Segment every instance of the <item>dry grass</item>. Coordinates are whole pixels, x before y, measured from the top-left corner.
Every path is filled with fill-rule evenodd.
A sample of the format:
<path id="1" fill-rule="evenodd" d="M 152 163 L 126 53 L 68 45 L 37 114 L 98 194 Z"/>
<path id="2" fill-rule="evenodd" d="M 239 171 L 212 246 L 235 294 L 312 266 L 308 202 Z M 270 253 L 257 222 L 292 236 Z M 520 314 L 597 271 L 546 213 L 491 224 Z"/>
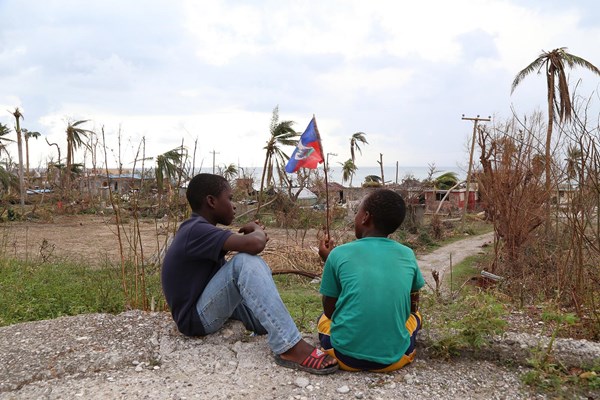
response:
<path id="1" fill-rule="evenodd" d="M 296 245 L 288 245 L 276 244 L 264 250 L 261 254 L 262 257 L 271 268 L 274 271 L 284 270 L 289 271 L 305 271 L 320 276 L 323 269 L 323 262 L 321 261 L 316 247 L 303 247 Z"/>

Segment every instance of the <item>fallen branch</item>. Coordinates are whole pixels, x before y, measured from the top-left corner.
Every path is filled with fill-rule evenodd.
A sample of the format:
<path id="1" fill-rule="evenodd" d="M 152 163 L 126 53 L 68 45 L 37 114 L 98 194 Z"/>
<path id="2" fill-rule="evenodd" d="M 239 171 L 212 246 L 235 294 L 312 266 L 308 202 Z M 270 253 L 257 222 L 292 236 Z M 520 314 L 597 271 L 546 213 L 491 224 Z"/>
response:
<path id="1" fill-rule="evenodd" d="M 286 270 L 274 270 L 272 271 L 272 275 L 288 274 L 295 274 L 308 277 L 313 279 L 318 278 L 322 275 L 315 273 L 311 272 L 302 270 L 288 269 L 284 269 Z"/>
<path id="2" fill-rule="evenodd" d="M 252 209 L 250 209 L 243 213 L 234 217 L 234 219 L 238 219 L 258 209 L 258 207 Z M 273 203 L 277 198 L 276 196 L 276 198 L 268 202 L 261 206 L 261 207 L 265 207 Z"/>

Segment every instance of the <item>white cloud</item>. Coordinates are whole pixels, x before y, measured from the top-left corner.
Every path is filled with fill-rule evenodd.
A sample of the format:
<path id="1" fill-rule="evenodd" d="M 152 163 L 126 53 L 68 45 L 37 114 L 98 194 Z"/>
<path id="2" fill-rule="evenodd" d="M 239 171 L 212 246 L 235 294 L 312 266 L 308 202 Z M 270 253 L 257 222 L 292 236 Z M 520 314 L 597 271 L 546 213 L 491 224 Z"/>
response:
<path id="1" fill-rule="evenodd" d="M 349 93 L 366 92 L 370 94 L 379 93 L 383 91 L 398 90 L 408 82 L 413 75 L 413 71 L 409 69 L 393 68 L 384 68 L 376 70 L 347 66 L 348 67 L 323 74 L 317 77 L 317 82 L 319 87 L 332 93 Z"/>
<path id="2" fill-rule="evenodd" d="M 219 152 L 216 162 L 260 165 L 273 105 L 280 105 L 281 118 L 297 121 L 296 129 L 303 130 L 313 113 L 317 115 L 327 152 L 337 152 L 336 162 L 347 159 L 349 135 L 357 131 L 366 131 L 369 142 L 358 162 L 373 166 L 381 151 L 387 159 L 422 165 L 432 161 L 440 165 L 454 165 L 464 154 L 464 139 L 471 130 L 460 121 L 460 114 L 509 114 L 511 101 L 519 111 L 538 107 L 545 102 L 545 82 L 532 76 L 509 98 L 511 78 L 542 51 L 562 46 L 594 63 L 600 65 L 600 28 L 590 16 L 598 14 L 596 3 L 549 4 L 532 0 L 468 0 L 419 2 L 338 0 L 280 2 L 275 0 L 247 1 L 145 1 L 76 3 L 59 0 L 47 3 L 7 0 L 0 3 L 2 14 L 26 13 L 28 24 L 7 20 L 0 29 L 0 107 L 0 122 L 12 124 L 9 114 L 1 110 L 25 106 L 26 126 L 63 145 L 66 118 L 89 119 L 97 129 L 104 123 L 112 144 L 120 123 L 126 139 L 129 157 L 143 136 L 147 138 L 148 154 L 156 155 L 179 145 L 183 136 L 190 145 L 199 136 L 199 154 L 212 164 L 211 150 Z M 35 144 L 36 157 L 45 158 L 51 153 L 42 139 Z M 582 77 L 580 71 L 573 71 L 572 78 Z"/>

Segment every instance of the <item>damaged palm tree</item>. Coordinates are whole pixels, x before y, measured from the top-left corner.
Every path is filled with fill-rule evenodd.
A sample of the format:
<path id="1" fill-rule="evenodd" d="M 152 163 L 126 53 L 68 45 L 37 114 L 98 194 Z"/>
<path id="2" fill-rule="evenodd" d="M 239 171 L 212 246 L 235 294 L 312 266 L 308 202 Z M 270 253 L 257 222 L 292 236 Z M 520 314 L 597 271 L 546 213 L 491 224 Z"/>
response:
<path id="1" fill-rule="evenodd" d="M 512 84 L 511 94 L 525 77 L 536 71 L 539 75 L 544 68 L 547 84 L 547 101 L 548 119 L 545 144 L 545 153 L 544 157 L 545 169 L 545 185 L 546 197 L 549 197 L 551 192 L 551 170 L 552 158 L 551 149 L 553 129 L 553 125 L 555 118 L 555 109 L 558 114 L 560 123 L 571 120 L 573 111 L 567 77 L 567 67 L 572 68 L 576 66 L 582 67 L 600 76 L 600 70 L 595 66 L 583 58 L 568 53 L 566 47 L 561 47 L 548 52 L 544 51 L 530 64 L 516 75 Z M 548 234 L 550 229 L 550 202 L 546 200 L 546 234 Z"/>
<path id="2" fill-rule="evenodd" d="M 87 147 L 87 143 L 84 141 L 92 131 L 85 129 L 79 126 L 89 121 L 87 120 L 80 120 L 69 124 L 68 125 L 66 130 L 67 140 L 67 152 L 65 170 L 63 176 L 63 188 L 69 191 L 71 187 L 71 184 L 74 171 L 73 169 L 74 165 L 74 154 L 76 150 L 82 146 Z"/>
<path id="3" fill-rule="evenodd" d="M 284 166 L 289 158 L 282 150 L 280 146 L 296 146 L 298 141 L 299 134 L 293 130 L 292 126 L 295 121 L 279 121 L 279 111 L 277 106 L 273 111 L 270 129 L 270 137 L 264 149 L 266 150 L 265 160 L 262 173 L 258 204 L 256 211 L 257 217 L 261 208 L 263 192 L 265 185 L 269 186 L 273 181 L 273 174 L 275 167 L 279 170 Z"/>
<path id="4" fill-rule="evenodd" d="M 180 166 L 183 155 L 182 147 L 178 147 L 157 156 L 156 161 L 156 169 L 155 174 L 157 187 L 159 198 L 159 203 L 160 203 L 166 188 L 170 192 L 172 182 L 177 176 L 180 171 Z"/>

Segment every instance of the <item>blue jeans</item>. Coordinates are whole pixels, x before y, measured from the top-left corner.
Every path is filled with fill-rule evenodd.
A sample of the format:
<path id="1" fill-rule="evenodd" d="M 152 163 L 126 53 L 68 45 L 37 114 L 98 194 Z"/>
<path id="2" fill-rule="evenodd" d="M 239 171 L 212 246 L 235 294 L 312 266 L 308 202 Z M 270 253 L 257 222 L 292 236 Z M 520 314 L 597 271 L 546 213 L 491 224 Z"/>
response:
<path id="1" fill-rule="evenodd" d="M 239 253 L 223 266 L 219 270 L 207 285 L 196 304 L 196 308 L 206 333 L 209 334 L 218 331 L 229 318 L 241 321 L 247 329 L 259 334 L 268 334 L 268 345 L 275 354 L 282 354 L 291 348 L 300 341 L 302 337 L 288 311 L 281 299 L 272 277 L 271 271 L 261 257 L 243 253 Z"/>

